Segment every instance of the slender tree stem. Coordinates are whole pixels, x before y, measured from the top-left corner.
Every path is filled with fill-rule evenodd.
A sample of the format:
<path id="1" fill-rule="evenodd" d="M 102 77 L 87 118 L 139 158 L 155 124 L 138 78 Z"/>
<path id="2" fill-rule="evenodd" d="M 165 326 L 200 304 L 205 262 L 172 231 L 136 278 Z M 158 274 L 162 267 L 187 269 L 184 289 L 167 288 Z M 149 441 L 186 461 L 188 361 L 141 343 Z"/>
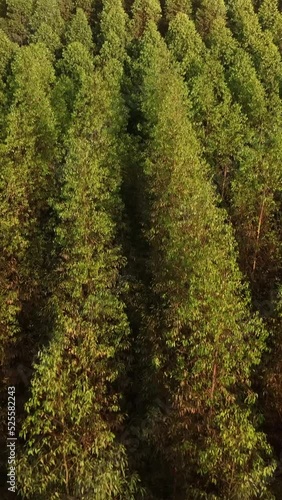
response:
<path id="1" fill-rule="evenodd" d="M 259 245 L 259 241 L 261 233 L 262 224 L 264 213 L 264 211 L 266 199 L 265 193 L 266 195 L 266 189 L 264 189 L 262 205 L 261 206 L 258 224 L 256 238 L 256 242 L 255 251 L 252 269 L 252 278 L 254 275 L 254 273 L 256 269 L 257 262 L 257 258 Z"/>

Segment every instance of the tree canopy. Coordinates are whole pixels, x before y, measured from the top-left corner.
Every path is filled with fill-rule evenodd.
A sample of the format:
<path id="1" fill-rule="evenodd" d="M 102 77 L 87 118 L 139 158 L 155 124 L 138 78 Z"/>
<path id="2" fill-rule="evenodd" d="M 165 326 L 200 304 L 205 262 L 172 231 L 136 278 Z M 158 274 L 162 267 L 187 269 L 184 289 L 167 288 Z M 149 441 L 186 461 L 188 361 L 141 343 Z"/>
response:
<path id="1" fill-rule="evenodd" d="M 282 400 L 281 396 L 282 198 L 282 1 L 275 0 L 0 0 L 0 388 L 1 472 L 16 473 L 16 493 L 20 499 L 142 500 L 248 500 L 281 498 Z M 16 460 L 11 469 L 6 436 L 17 438 Z M 7 425 L 7 388 L 15 388 L 17 400 L 15 413 L 9 401 Z M 0 486 L 0 498 L 7 496 L 7 482 Z"/>

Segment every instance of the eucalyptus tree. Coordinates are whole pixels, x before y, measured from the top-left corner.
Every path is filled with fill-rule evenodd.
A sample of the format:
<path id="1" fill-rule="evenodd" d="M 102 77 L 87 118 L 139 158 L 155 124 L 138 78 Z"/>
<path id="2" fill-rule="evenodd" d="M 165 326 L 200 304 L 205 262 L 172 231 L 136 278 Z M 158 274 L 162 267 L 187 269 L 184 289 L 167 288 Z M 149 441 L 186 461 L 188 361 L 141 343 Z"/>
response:
<path id="1" fill-rule="evenodd" d="M 269 30 L 272 34 L 274 42 L 278 45 L 281 53 L 282 49 L 281 39 L 282 35 L 282 14 L 279 8 L 279 4 L 278 0 L 263 0 L 259 8 L 258 13 L 259 20 L 264 30 Z"/>
<path id="2" fill-rule="evenodd" d="M 201 35 L 204 40 L 208 41 L 209 35 L 215 24 L 222 21 L 224 22 L 226 18 L 226 8 L 224 0 L 201 0 L 197 3 L 197 7 L 195 15 L 197 28 Z"/>
<path id="3" fill-rule="evenodd" d="M 249 264 L 249 274 L 259 288 L 259 293 L 267 292 L 273 287 L 275 280 L 281 276 L 281 259 L 280 214 L 281 178 L 280 172 L 281 154 L 281 104 L 280 93 L 282 70 L 281 60 L 277 47 L 273 44 L 270 32 L 263 32 L 259 24 L 257 15 L 249 3 L 242 5 L 236 1 L 229 6 L 230 16 L 237 36 L 252 57 L 258 78 L 264 87 L 264 92 L 255 81 L 255 74 L 245 88 L 253 82 L 253 97 L 250 90 L 248 94 L 250 123 L 253 127 L 253 135 L 252 146 L 247 153 L 239 174 L 239 178 L 234 187 L 234 200 L 236 207 L 236 212 L 239 216 L 238 226 L 242 228 L 245 235 L 242 246 L 250 250 L 251 260 L 247 257 Z M 233 82 L 239 79 L 243 69 L 242 66 L 235 77 L 236 68 L 231 72 Z M 237 55 L 237 67 L 243 63 Z M 249 65 L 246 57 L 244 63 Z"/>
<path id="4" fill-rule="evenodd" d="M 73 41 L 66 46 L 62 52 L 62 56 L 57 63 L 57 71 L 58 75 L 52 93 L 52 102 L 56 117 L 58 135 L 61 146 L 58 152 L 59 157 L 64 157 L 64 137 L 70 125 L 72 112 L 77 94 L 81 88 L 83 73 L 90 75 L 93 71 L 93 59 L 86 47 L 79 42 Z"/>
<path id="5" fill-rule="evenodd" d="M 154 24 L 150 22 L 143 36 L 139 64 L 141 73 L 140 90 L 140 107 L 144 116 L 140 128 L 144 143 L 144 160 L 142 164 L 145 179 L 143 225 L 149 248 L 148 267 L 152 276 L 151 291 L 153 295 L 151 314 L 143 323 L 143 335 L 151 340 L 152 383 L 157 381 L 160 396 L 166 409 L 164 413 L 156 415 L 154 410 L 148 418 L 149 434 L 153 452 L 159 453 L 164 469 L 164 482 L 168 476 L 173 484 L 169 494 L 174 498 L 198 497 L 213 493 L 214 498 L 252 497 L 267 493 L 267 480 L 274 468 L 262 458 L 270 452 L 264 436 L 257 429 L 252 407 L 256 397 L 251 388 L 250 379 L 254 368 L 260 361 L 266 335 L 263 325 L 256 315 L 251 315 L 249 292 L 242 283 L 242 276 L 236 263 L 237 253 L 232 229 L 226 222 L 226 212 L 216 207 L 217 201 L 192 127 L 185 86 Z"/>
<path id="6" fill-rule="evenodd" d="M 29 26 L 30 32 L 29 41 L 32 43 L 43 43 L 50 51 L 53 56 L 54 62 L 62 45 L 61 39 L 64 27 L 64 21 L 61 15 L 60 8 L 60 4 L 58 0 L 51 0 L 48 5 L 40 0 L 35 0 L 33 11 L 29 19 Z"/>
<path id="7" fill-rule="evenodd" d="M 262 2 L 258 15 L 254 10 L 250 2 L 228 2 L 229 21 L 236 40 L 227 26 L 218 26 L 211 35 L 212 44 L 225 67 L 228 84 L 233 96 L 241 105 L 248 119 L 249 128 L 251 133 L 244 149 L 232 186 L 232 218 L 239 244 L 241 266 L 251 280 L 253 301 L 267 321 L 271 332 L 269 344 L 273 349 L 273 353 L 265 356 L 262 368 L 263 376 L 260 380 L 264 414 L 271 434 L 273 429 L 277 429 L 277 421 L 274 417 L 280 404 L 279 385 L 277 374 L 280 364 L 280 323 L 275 312 L 277 287 L 281 281 L 281 187 L 281 101 L 280 97 L 281 81 L 281 61 L 277 47 L 273 44 L 274 34 L 270 29 L 273 21 L 273 3 L 267 8 Z M 266 30 L 262 30 L 259 20 Z"/>
<path id="8" fill-rule="evenodd" d="M 78 8 L 75 14 L 72 19 L 68 23 L 65 36 L 67 44 L 74 42 L 79 42 L 86 47 L 89 51 L 93 51 L 93 45 L 92 32 L 85 13 L 81 8 Z"/>
<path id="9" fill-rule="evenodd" d="M 7 0 L 5 8 L 5 18 L 2 19 L 1 26 L 5 31 L 13 42 L 17 43 L 20 45 L 28 43 L 29 33 L 29 24 L 33 9 L 33 0 Z"/>
<path id="10" fill-rule="evenodd" d="M 169 21 L 174 18 L 177 13 L 180 12 L 190 16 L 192 15 L 192 4 L 191 0 L 167 0 L 165 1 L 165 5 L 164 12 L 165 10 L 166 19 Z"/>
<path id="11" fill-rule="evenodd" d="M 60 37 L 57 33 L 53 31 L 52 27 L 44 22 L 42 22 L 39 27 L 35 32 L 31 34 L 30 39 L 31 43 L 43 43 L 49 50 L 53 57 L 54 62 L 55 61 L 57 52 L 61 49 L 62 45 Z"/>
<path id="12" fill-rule="evenodd" d="M 100 17 L 100 37 L 101 56 L 104 61 L 119 61 L 122 65 L 126 56 L 126 51 L 129 40 L 129 19 L 124 9 L 122 1 L 104 0 L 102 2 L 102 9 Z"/>
<path id="13" fill-rule="evenodd" d="M 64 26 L 64 21 L 61 15 L 60 8 L 59 0 L 52 0 L 48 1 L 48 3 L 43 0 L 36 0 L 34 8 L 32 15 L 29 20 L 31 31 L 35 32 L 39 29 L 42 23 L 46 24 L 51 28 L 53 32 L 59 36 L 61 36 Z"/>
<path id="14" fill-rule="evenodd" d="M 179 13 L 170 23 L 167 35 L 168 46 L 179 63 L 188 86 L 192 112 L 197 126 L 197 133 L 201 141 L 205 156 L 210 165 L 221 196 L 226 202 L 230 204 L 230 183 L 232 179 L 247 135 L 246 126 L 246 120 L 239 105 L 233 101 L 231 93 L 227 85 L 224 68 L 213 51 L 207 49 L 199 34 L 196 30 L 194 22 L 188 18 L 185 14 Z"/>
<path id="15" fill-rule="evenodd" d="M 68 46 L 69 53 L 65 54 L 64 65 L 69 64 L 72 75 L 79 75 L 80 82 L 75 98 L 65 141 L 65 158 L 60 169 L 59 182 L 62 190 L 55 206 L 58 221 L 55 233 L 59 263 L 53 275 L 54 289 L 49 306 L 52 312 L 54 325 L 50 335 L 50 344 L 39 353 L 35 374 L 31 388 L 31 398 L 27 405 L 27 416 L 22 428 L 22 435 L 26 441 L 24 450 L 18 465 L 18 480 L 21 491 L 27 498 L 53 498 L 73 496 L 83 499 L 135 498 L 137 477 L 128 472 L 126 452 L 118 439 L 123 423 L 123 415 L 120 409 L 121 395 L 117 388 L 119 379 L 122 375 L 128 342 L 129 327 L 124 305 L 121 298 L 122 288 L 119 277 L 124 260 L 116 240 L 116 223 L 121 206 L 120 197 L 120 178 L 118 161 L 116 110 L 112 103 L 111 91 L 101 69 L 95 70 L 83 46 L 77 41 Z M 83 53 L 86 60 L 80 59 Z"/>
<path id="16" fill-rule="evenodd" d="M 256 302 L 264 300 L 272 289 L 280 268 L 281 247 L 279 233 L 280 220 L 279 216 L 280 204 L 281 177 L 279 173 L 280 143 L 280 126 L 281 106 L 276 87 L 266 85 L 266 73 L 256 65 L 254 58 L 255 52 L 266 63 L 266 51 L 262 46 L 263 33 L 258 24 L 257 17 L 251 6 L 244 5 L 239 13 L 239 3 L 236 12 L 236 25 L 234 13 L 232 26 L 238 39 L 235 39 L 222 16 L 214 20 L 208 36 L 208 43 L 213 56 L 222 63 L 227 83 L 233 100 L 237 101 L 246 117 L 244 128 L 244 140 L 240 148 L 238 142 L 234 172 L 230 193 L 231 201 L 229 213 L 231 214 L 239 244 L 241 267 L 251 280 Z M 252 43 L 253 53 L 247 43 L 241 43 L 242 23 L 245 27 L 245 39 Z M 278 65 L 272 65 L 271 82 Z M 235 4 L 231 4 L 230 11 L 235 12 Z M 253 23 L 249 20 L 251 16 L 255 17 Z M 249 13 L 244 17 L 244 11 Z M 275 74 L 279 79 L 279 72 Z"/>
<path id="17" fill-rule="evenodd" d="M 237 0 L 231 1 L 227 0 L 228 14 L 232 29 L 240 43 L 251 55 L 259 77 L 263 84 L 268 95 L 277 94 L 282 82 L 282 68 L 281 59 L 278 48 L 274 43 L 272 35 L 269 30 L 263 31 L 260 25 L 258 16 L 255 12 L 251 0 Z"/>
<path id="18" fill-rule="evenodd" d="M 5 347 L 10 341 L 22 340 L 26 346 L 26 350 L 33 349 L 32 345 L 45 328 L 38 309 L 43 292 L 43 286 L 50 247 L 48 239 L 48 216 L 50 207 L 49 198 L 53 185 L 53 163 L 56 138 L 54 115 L 50 104 L 51 86 L 54 81 L 54 72 L 48 51 L 43 45 L 31 45 L 17 51 L 12 65 L 11 88 L 11 104 L 7 118 L 6 138 L 1 148 L 1 284 L 1 358 L 4 354 Z M 19 332 L 19 317 L 25 331 Z"/>
<path id="19" fill-rule="evenodd" d="M 159 0 L 134 0 L 131 10 L 132 18 L 132 33 L 134 37 L 139 38 L 143 33 L 146 27 L 147 23 L 151 20 L 157 23 L 160 21 L 162 12 L 160 2 Z"/>

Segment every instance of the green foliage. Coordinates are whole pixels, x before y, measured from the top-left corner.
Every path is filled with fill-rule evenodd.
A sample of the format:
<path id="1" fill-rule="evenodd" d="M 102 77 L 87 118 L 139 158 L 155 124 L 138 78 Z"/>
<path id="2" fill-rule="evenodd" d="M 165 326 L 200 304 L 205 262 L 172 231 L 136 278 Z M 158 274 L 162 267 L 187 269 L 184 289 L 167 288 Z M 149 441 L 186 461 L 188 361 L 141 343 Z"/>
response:
<path id="1" fill-rule="evenodd" d="M 5 76 L 7 65 L 14 51 L 16 46 L 10 40 L 6 34 L 3 30 L 0 30 L 0 74 L 2 78 Z"/>
<path id="2" fill-rule="evenodd" d="M 74 16 L 69 23 L 66 32 L 66 40 L 67 44 L 74 42 L 79 42 L 86 47 L 88 51 L 92 51 L 93 47 L 92 33 L 86 16 L 84 12 L 81 8 L 78 8 Z"/>
<path id="3" fill-rule="evenodd" d="M 224 198 L 228 195 L 230 179 L 233 175 L 234 165 L 234 159 L 237 159 L 246 139 L 247 132 L 245 120 L 237 103 L 233 103 L 231 94 L 225 80 L 224 68 L 214 53 L 207 51 L 199 35 L 196 31 L 194 23 L 183 14 L 178 14 L 170 24 L 167 36 L 168 44 L 175 57 L 179 62 L 190 91 L 189 95 L 192 102 L 192 111 L 197 127 L 198 136 L 201 140 L 206 158 L 211 166 L 222 197 Z"/>
<path id="4" fill-rule="evenodd" d="M 161 8 L 159 0 L 134 0 L 131 11 L 132 11 L 132 33 L 133 37 L 139 38 L 143 33 L 149 21 L 159 22 L 161 18 Z"/>
<path id="5" fill-rule="evenodd" d="M 59 134 L 62 140 L 69 127 L 74 104 L 76 96 L 80 89 L 85 74 L 89 76 L 93 73 L 94 69 L 93 61 L 86 47 L 79 42 L 71 42 L 63 51 L 62 57 L 58 64 L 58 68 L 60 75 L 56 82 L 53 92 L 52 100 L 56 115 L 59 130 Z"/>
<path id="6" fill-rule="evenodd" d="M 70 337 L 64 341 L 57 339 L 39 359 L 40 366 L 32 385 L 32 397 L 27 408 L 28 415 L 23 427 L 23 434 L 27 439 L 25 455 L 19 462 L 18 467 L 19 483 L 25 498 L 34 498 L 51 499 L 62 498 L 64 494 L 73 495 L 77 498 L 85 499 L 96 498 L 101 500 L 121 496 L 131 499 L 135 490 L 136 478 L 128 480 L 126 470 L 126 457 L 124 449 L 117 443 L 105 420 L 100 414 L 102 402 L 109 417 L 115 410 L 117 404 L 114 398 L 101 385 L 106 385 L 109 379 L 103 372 L 103 361 L 113 355 L 108 348 L 102 346 L 97 349 L 95 336 L 84 327 L 83 332 L 87 338 L 81 341 L 79 346 L 73 347 Z M 95 380 L 98 376 L 100 388 Z M 96 367 L 91 369 L 90 362 Z M 93 357 L 93 348 L 97 354 Z"/>
<path id="7" fill-rule="evenodd" d="M 246 125 L 246 120 L 238 104 L 232 102 L 232 96 L 226 82 L 223 67 L 214 57 L 208 57 L 203 64 L 201 74 L 195 78 L 191 92 L 192 108 L 199 130 L 198 134 L 201 139 L 206 158 L 213 170 L 215 180 L 222 198 L 230 200 L 230 181 L 233 177 L 244 147 L 244 142 L 249 139 L 249 131 Z"/>
<path id="8" fill-rule="evenodd" d="M 93 7 L 95 7 L 95 4 L 100 2 L 98 1 L 100 0 L 74 0 L 74 4 L 76 9 L 80 8 L 81 9 L 84 11 L 90 21 L 93 11 Z"/>
<path id="9" fill-rule="evenodd" d="M 3 27 L 13 42 L 15 42 L 21 45 L 26 43 L 28 39 L 29 33 L 29 26 L 30 18 L 32 13 L 33 5 L 33 0 L 6 0 L 6 21 Z"/>
<path id="10" fill-rule="evenodd" d="M 18 50 L 12 65 L 12 103 L 7 120 L 7 136 L 5 142 L 1 147 L 1 230 L 1 304 L 0 308 L 1 322 L 1 343 L 2 355 L 10 338 L 14 338 L 17 331 L 18 314 L 24 303 L 37 300 L 44 271 L 45 236 L 42 232 L 41 220 L 48 209 L 48 199 L 52 182 L 50 182 L 52 156 L 55 138 L 54 131 L 54 119 L 50 104 L 50 87 L 54 80 L 54 73 L 47 49 L 40 45 L 35 45 Z"/>
<path id="11" fill-rule="evenodd" d="M 264 72 L 258 74 L 250 55 L 232 36 L 231 32 L 226 27 L 224 37 L 221 29 L 216 28 L 211 34 L 210 41 L 214 54 L 221 59 L 225 69 L 226 78 L 232 95 L 241 106 L 248 119 L 248 132 L 245 132 L 244 143 L 240 148 L 240 153 L 237 157 L 237 163 L 238 167 L 235 172 L 232 188 L 230 211 L 237 231 L 237 237 L 240 247 L 241 265 L 252 281 L 266 293 L 272 286 L 274 278 L 280 267 L 279 205 L 279 192 L 281 188 L 279 171 L 280 153 L 279 143 L 280 131 L 280 100 L 275 94 L 275 87 L 269 93 L 270 87 L 266 84 Z M 258 38 L 263 36 L 255 18 L 253 24 L 257 32 Z M 264 49 L 255 42 L 254 38 L 248 37 L 249 41 L 256 44 L 262 54 Z M 247 18 L 242 17 L 242 21 L 247 25 Z M 254 18 L 255 13 L 250 9 L 251 14 Z"/>
<path id="12" fill-rule="evenodd" d="M 124 60 L 126 53 L 126 47 L 128 39 L 128 34 L 127 30 L 129 21 L 123 7 L 122 1 L 104 0 L 102 3 L 102 11 L 100 21 L 100 34 L 101 56 L 107 60 L 111 59 Z"/>
<path id="13" fill-rule="evenodd" d="M 4 139 L 6 131 L 6 126 L 7 116 L 9 101 L 9 95 L 7 87 L 7 82 L 8 76 L 10 72 L 10 64 L 16 48 L 15 44 L 12 43 L 4 31 L 0 29 L 0 140 Z"/>
<path id="14" fill-rule="evenodd" d="M 30 28 L 32 33 L 29 40 L 32 42 L 45 44 L 46 46 L 55 57 L 56 52 L 61 48 L 61 37 L 64 26 L 64 21 L 61 15 L 58 0 L 51 0 L 47 6 L 46 2 L 40 0 L 36 0 L 33 13 L 30 20 Z"/>
<path id="15" fill-rule="evenodd" d="M 281 69 L 281 60 L 278 48 L 274 45 L 272 36 L 269 31 L 262 31 L 257 14 L 254 11 L 251 1 L 235 0 L 234 2 L 227 1 L 229 9 L 229 14 L 236 34 L 239 40 L 242 41 L 243 45 L 251 54 L 258 74 L 268 93 L 273 92 L 278 93 L 281 85 L 282 70 Z"/>
<path id="16" fill-rule="evenodd" d="M 242 49 L 238 47 L 236 50 L 230 62 L 230 68 L 227 74 L 227 78 L 231 92 L 240 105 L 252 124 L 257 125 L 262 122 L 263 118 L 266 114 L 265 92 L 263 87 L 257 76 L 255 69 L 248 54 Z"/>
<path id="17" fill-rule="evenodd" d="M 259 283 L 265 289 L 273 279 L 273 273 L 276 274 L 280 267 L 281 254 L 280 235 L 280 229 L 279 200 L 279 193 L 282 189 L 280 164 L 281 160 L 281 132 L 277 133 L 277 127 L 272 121 L 274 117 L 270 117 L 270 122 L 261 128 L 259 136 L 254 137 L 254 148 L 248 148 L 242 158 L 242 162 L 234 180 L 233 191 L 233 204 L 234 216 L 237 220 L 242 259 L 245 263 L 245 267 L 249 275 Z"/>
<path id="18" fill-rule="evenodd" d="M 39 29 L 42 23 L 46 24 L 51 28 L 53 32 L 59 36 L 61 35 L 64 26 L 64 22 L 61 16 L 58 0 L 48 0 L 48 4 L 45 0 L 36 0 L 34 11 L 30 21 L 31 29 L 35 32 Z"/>
<path id="19" fill-rule="evenodd" d="M 273 38 L 274 42 L 278 45 L 281 53 L 282 47 L 281 39 L 282 35 L 282 15 L 279 9 L 279 2 L 276 0 L 264 0 L 261 5 L 258 12 L 259 19 L 264 29 L 271 31 Z"/>
<path id="20" fill-rule="evenodd" d="M 124 368 L 122 360 L 123 352 L 126 348 L 129 329 L 118 285 L 119 271 L 123 263 L 118 247 L 114 244 L 115 232 L 114 218 L 120 204 L 118 191 L 120 182 L 118 170 L 112 167 L 117 162 L 115 141 L 109 124 L 112 117 L 111 93 L 99 72 L 89 76 L 81 67 L 80 72 L 81 86 L 76 98 L 66 144 L 66 159 L 61 172 L 61 193 L 59 202 L 56 207 L 59 224 L 56 231 L 56 238 L 60 253 L 60 263 L 55 275 L 56 290 L 51 302 L 55 319 L 55 325 L 50 346 L 40 354 L 32 387 L 32 397 L 27 406 L 28 415 L 21 432 L 27 439 L 26 448 L 18 469 L 18 478 L 22 491 L 28 497 L 38 495 L 43 498 L 58 498 L 64 494 L 77 496 L 81 498 L 133 498 L 137 478 L 128 476 L 125 450 L 117 441 L 115 434 L 122 422 L 122 416 L 119 409 L 120 395 L 115 391 L 113 384 Z"/>
<path id="21" fill-rule="evenodd" d="M 31 42 L 38 43 L 43 43 L 50 51 L 53 54 L 61 48 L 61 41 L 59 35 L 55 32 L 53 31 L 52 27 L 44 22 L 42 22 L 39 27 L 36 31 L 30 38 Z"/>
<path id="22" fill-rule="evenodd" d="M 263 456 L 270 451 L 263 436 L 255 430 L 251 407 L 255 397 L 250 388 L 250 378 L 253 366 L 259 363 L 266 333 L 259 319 L 250 315 L 248 293 L 241 284 L 241 276 L 237 267 L 234 240 L 230 227 L 224 223 L 225 213 L 216 207 L 216 201 L 208 179 L 205 166 L 199 157 L 199 148 L 187 114 L 187 98 L 183 84 L 171 61 L 166 48 L 151 24 L 143 37 L 140 65 L 142 69 L 141 106 L 146 121 L 142 127 L 142 133 L 148 139 L 143 168 L 146 179 L 146 233 L 151 250 L 150 266 L 155 297 L 152 315 L 145 327 L 151 337 L 155 375 L 159 382 L 161 392 L 165 389 L 169 410 L 162 423 L 152 424 L 152 439 L 159 452 L 164 454 L 174 481 L 174 490 L 177 496 L 203 494 L 214 484 L 219 498 L 237 497 L 244 493 L 250 498 L 267 491 L 267 479 L 274 468 L 263 461 Z M 246 445 L 238 448 L 236 439 L 244 434 Z M 242 491 L 242 477 L 247 487 Z"/>
<path id="23" fill-rule="evenodd" d="M 282 398 L 281 282 L 282 276 L 282 117 L 281 0 L 0 0 L 0 362 L 2 376 L 0 386 L 0 446 L 5 449 L 7 384 L 17 386 L 17 429 L 20 433 L 17 466 L 18 493 L 24 498 L 43 500 L 58 499 L 112 500 L 142 499 L 270 499 L 279 486 L 272 457 L 280 454 Z"/>
<path id="24" fill-rule="evenodd" d="M 191 80 L 191 79 L 200 73 L 204 63 L 205 51 L 205 47 L 201 38 L 197 32 L 194 23 L 190 20 L 186 14 L 178 13 L 170 23 L 167 35 L 167 39 L 168 45 L 174 56 L 179 63 L 189 85 Z"/>
<path id="25" fill-rule="evenodd" d="M 72 0 L 59 0 L 59 4 L 60 12 L 62 17 L 65 22 L 68 22 L 72 16 L 72 13 L 74 9 L 74 1 Z"/>
<path id="26" fill-rule="evenodd" d="M 181 12 L 187 15 L 191 15 L 192 13 L 192 5 L 191 0 L 166 0 L 165 5 L 165 10 L 166 18 L 169 20 L 173 19 L 176 15 L 177 13 Z"/>
<path id="27" fill-rule="evenodd" d="M 208 38 L 208 36 L 213 27 L 214 24 L 218 22 L 218 20 L 225 20 L 226 16 L 226 8 L 224 0 L 201 0 L 199 7 L 196 12 L 196 22 L 197 28 L 201 34 L 204 39 Z"/>

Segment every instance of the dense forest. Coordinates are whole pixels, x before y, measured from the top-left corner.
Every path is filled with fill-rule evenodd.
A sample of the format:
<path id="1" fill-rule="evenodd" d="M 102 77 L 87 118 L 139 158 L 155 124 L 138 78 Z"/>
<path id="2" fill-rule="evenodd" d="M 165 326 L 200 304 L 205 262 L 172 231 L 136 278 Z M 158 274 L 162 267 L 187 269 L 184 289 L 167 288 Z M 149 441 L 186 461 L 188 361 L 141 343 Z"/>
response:
<path id="1" fill-rule="evenodd" d="M 0 497 L 39 500 L 246 500 L 282 498 L 282 1 L 271 0 L 0 0 L 0 404 Z M 16 492 L 7 487 L 7 390 L 16 392 Z"/>

